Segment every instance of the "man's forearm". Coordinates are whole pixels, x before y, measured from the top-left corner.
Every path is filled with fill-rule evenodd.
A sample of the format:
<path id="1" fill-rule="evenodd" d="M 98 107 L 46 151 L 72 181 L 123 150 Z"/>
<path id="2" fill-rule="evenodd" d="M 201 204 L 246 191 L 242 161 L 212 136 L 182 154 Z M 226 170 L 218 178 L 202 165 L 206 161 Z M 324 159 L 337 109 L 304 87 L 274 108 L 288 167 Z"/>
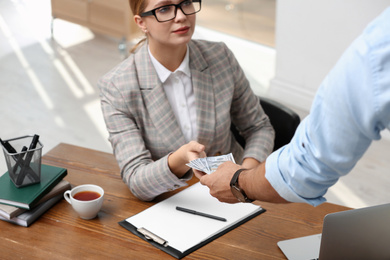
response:
<path id="1" fill-rule="evenodd" d="M 265 177 L 265 162 L 256 167 L 252 169 L 246 170 L 241 173 L 239 177 L 239 183 L 240 187 L 244 190 L 249 199 L 271 202 L 278 203 L 286 203 L 288 202 L 279 195 L 271 185 Z"/>

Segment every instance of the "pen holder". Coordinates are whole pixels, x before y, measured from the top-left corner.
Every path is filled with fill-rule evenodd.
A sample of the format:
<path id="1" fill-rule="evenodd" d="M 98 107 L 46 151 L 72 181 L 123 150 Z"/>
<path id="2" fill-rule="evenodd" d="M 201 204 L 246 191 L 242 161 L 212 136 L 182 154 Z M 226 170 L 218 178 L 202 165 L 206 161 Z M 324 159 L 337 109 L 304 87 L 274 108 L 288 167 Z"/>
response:
<path id="1" fill-rule="evenodd" d="M 3 141 L 1 143 L 6 161 L 9 175 L 14 185 L 18 188 L 26 186 L 37 183 L 41 182 L 41 162 L 42 150 L 43 146 L 41 142 L 37 140 L 35 148 L 31 149 L 26 148 L 33 142 L 34 136 L 23 136 L 21 137 L 15 138 Z"/>

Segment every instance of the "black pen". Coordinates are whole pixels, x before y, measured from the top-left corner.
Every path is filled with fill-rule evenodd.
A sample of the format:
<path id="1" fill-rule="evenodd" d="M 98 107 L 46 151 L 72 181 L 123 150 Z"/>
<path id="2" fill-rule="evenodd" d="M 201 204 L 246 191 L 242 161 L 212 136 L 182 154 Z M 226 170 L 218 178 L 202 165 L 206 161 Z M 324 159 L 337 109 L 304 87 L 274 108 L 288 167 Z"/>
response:
<path id="1" fill-rule="evenodd" d="M 23 147 L 20 154 L 19 155 L 18 159 L 15 164 L 13 170 L 16 175 L 17 169 L 19 166 L 20 168 L 20 170 L 17 176 L 16 180 L 16 184 L 19 185 L 23 182 L 24 177 L 24 173 L 22 176 L 22 173 L 24 170 L 23 166 L 25 161 L 24 161 L 23 157 L 24 159 L 25 154 L 28 149 L 26 146 L 23 146 Z"/>
<path id="2" fill-rule="evenodd" d="M 8 141 L 3 141 L 0 137 L 0 142 L 9 154 L 17 153 L 17 152 L 13 147 Z M 14 155 L 12 155 L 12 157 L 16 162 L 18 158 L 18 157 Z"/>
<path id="3" fill-rule="evenodd" d="M 184 208 L 177 206 L 176 209 L 177 210 L 188 213 L 205 217 L 217 220 L 226 222 L 227 220 L 224 218 L 208 214 L 185 208 Z"/>
<path id="4" fill-rule="evenodd" d="M 30 151 L 35 149 L 38 143 L 39 139 L 39 135 L 37 135 L 35 134 L 32 139 L 32 140 L 28 149 L 27 155 L 26 156 L 25 165 L 29 165 L 34 153 L 34 151 Z"/>
<path id="5" fill-rule="evenodd" d="M 34 154 L 34 150 L 36 147 L 38 143 L 39 139 L 39 135 L 35 134 L 33 137 L 29 147 L 26 154 L 26 158 L 23 162 L 22 160 L 21 169 L 17 178 L 17 185 L 21 185 L 23 182 L 26 176 L 29 174 L 37 180 L 35 181 L 39 181 L 38 177 L 32 169 L 31 171 L 30 164 Z"/>
<path id="6" fill-rule="evenodd" d="M 9 153 L 17 153 L 17 152 L 8 141 L 3 141 L 0 137 L 0 141 L 1 143 L 7 151 Z"/>

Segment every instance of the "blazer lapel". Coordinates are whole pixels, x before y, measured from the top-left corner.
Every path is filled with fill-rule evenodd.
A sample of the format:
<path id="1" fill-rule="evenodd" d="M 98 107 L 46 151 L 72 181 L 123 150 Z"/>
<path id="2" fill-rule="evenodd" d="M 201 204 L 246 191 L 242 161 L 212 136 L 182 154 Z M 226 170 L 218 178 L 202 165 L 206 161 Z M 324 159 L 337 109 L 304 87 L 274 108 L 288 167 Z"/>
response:
<path id="1" fill-rule="evenodd" d="M 177 149 L 185 143 L 185 140 L 175 116 L 157 74 L 149 56 L 149 55 L 146 43 L 139 51 L 136 59 L 140 87 L 144 103 L 155 128 L 164 141 L 167 147 L 172 151 Z"/>
<path id="2" fill-rule="evenodd" d="M 215 116 L 215 102 L 213 84 L 212 80 L 212 76 L 209 72 L 208 65 L 201 52 L 193 42 L 189 42 L 190 58 L 190 65 L 192 77 L 192 81 L 196 102 L 197 119 L 198 133 L 198 142 L 208 147 L 214 138 L 216 121 Z"/>

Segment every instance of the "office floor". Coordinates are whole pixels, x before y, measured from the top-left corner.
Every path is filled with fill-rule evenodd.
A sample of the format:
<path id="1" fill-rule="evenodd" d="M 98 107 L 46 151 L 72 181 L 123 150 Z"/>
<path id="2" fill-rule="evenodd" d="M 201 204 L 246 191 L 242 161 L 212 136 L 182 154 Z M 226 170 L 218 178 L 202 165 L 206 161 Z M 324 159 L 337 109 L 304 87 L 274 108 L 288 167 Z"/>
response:
<path id="1" fill-rule="evenodd" d="M 54 40 L 50 35 L 50 0 L 2 0 L 0 4 L 0 127 L 0 138 L 5 139 L 26 135 L 39 134 L 44 145 L 44 154 L 59 143 L 63 142 L 108 152 L 112 151 L 107 139 L 107 134 L 100 109 L 99 94 L 96 85 L 97 79 L 123 59 L 118 51 L 117 40 L 93 33 L 85 28 L 59 20 L 54 22 Z M 390 166 L 387 151 L 390 151 L 390 141 L 382 140 L 374 143 L 366 154 L 349 175 L 341 179 L 335 186 L 330 189 L 326 197 L 331 202 L 352 207 L 362 207 L 389 202 Z M 260 59 L 266 62 L 260 66 L 250 66 L 242 63 L 243 67 L 256 67 L 259 71 L 258 75 L 266 75 L 261 79 L 260 90 L 257 88 L 255 92 L 262 93 L 266 92 L 268 79 L 272 78 L 275 53 L 273 49 L 256 46 Z M 234 51 L 240 62 L 244 63 L 246 58 L 240 41 L 240 51 Z M 236 40 L 211 31 L 212 35 L 219 35 L 232 46 Z M 0 154 L 0 173 L 6 171 L 4 156 Z M 207 38 L 210 32 L 206 29 L 198 32 L 198 36 Z M 294 108 L 303 118 L 307 115 L 307 111 L 301 111 Z M 254 43 L 248 43 L 252 49 Z"/>

